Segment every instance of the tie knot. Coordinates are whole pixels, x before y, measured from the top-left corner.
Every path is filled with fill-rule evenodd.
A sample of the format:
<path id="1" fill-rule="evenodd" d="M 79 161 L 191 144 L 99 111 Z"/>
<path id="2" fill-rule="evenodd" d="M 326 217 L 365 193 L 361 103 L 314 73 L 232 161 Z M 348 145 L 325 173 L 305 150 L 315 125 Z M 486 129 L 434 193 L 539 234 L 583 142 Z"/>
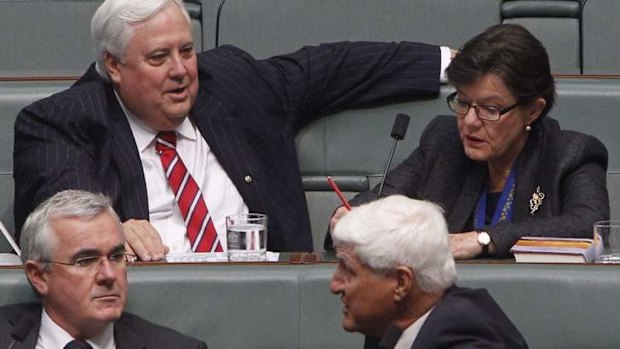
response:
<path id="1" fill-rule="evenodd" d="M 158 151 L 162 151 L 176 148 L 176 133 L 173 131 L 163 131 L 158 133 L 156 141 L 156 150 Z"/>
<path id="2" fill-rule="evenodd" d="M 64 348 L 65 349 L 92 349 L 92 346 L 88 343 L 84 341 L 72 340 L 72 341 L 66 344 Z"/>

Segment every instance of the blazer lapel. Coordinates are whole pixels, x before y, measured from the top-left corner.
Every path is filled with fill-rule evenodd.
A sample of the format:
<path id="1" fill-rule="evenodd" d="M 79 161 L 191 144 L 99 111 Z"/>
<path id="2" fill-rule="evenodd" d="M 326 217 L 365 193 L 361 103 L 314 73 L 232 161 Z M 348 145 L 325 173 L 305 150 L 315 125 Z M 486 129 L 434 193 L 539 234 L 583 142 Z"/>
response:
<path id="1" fill-rule="evenodd" d="M 125 114 L 117 100 L 113 90 L 111 86 L 106 88 L 106 94 L 108 109 L 108 116 L 110 121 L 111 147 L 111 157 L 116 162 L 121 178 L 121 185 L 120 198 L 122 205 L 122 212 L 118 213 L 125 218 L 149 219 L 148 206 L 148 200 L 144 175 L 137 147 L 130 127 Z"/>
<path id="2" fill-rule="evenodd" d="M 449 232 L 460 232 L 464 230 L 466 224 L 472 213 L 472 209 L 476 206 L 482 187 L 486 180 L 486 165 L 482 162 L 475 162 L 468 173 L 461 191 L 448 218 Z"/>
<path id="3" fill-rule="evenodd" d="M 513 220 L 518 221 L 525 221 L 532 218 L 530 212 L 529 201 L 539 185 L 544 193 L 547 189 L 546 182 L 541 181 L 540 179 L 550 178 L 550 176 L 545 176 L 539 172 L 544 171 L 544 166 L 541 166 L 542 162 L 543 150 L 545 148 L 544 139 L 544 132 L 542 122 L 538 125 L 534 126 L 518 161 L 518 168 L 514 206 Z"/>
<path id="4" fill-rule="evenodd" d="M 245 127 L 249 127 L 241 123 L 239 118 L 234 117 L 233 112 L 227 109 L 221 100 L 201 88 L 189 116 L 196 125 L 221 165 L 228 175 L 250 209 L 249 211 L 266 213 L 266 206 L 255 181 L 255 176 L 262 172 L 258 170 L 263 166 L 252 145 L 248 144 Z"/>

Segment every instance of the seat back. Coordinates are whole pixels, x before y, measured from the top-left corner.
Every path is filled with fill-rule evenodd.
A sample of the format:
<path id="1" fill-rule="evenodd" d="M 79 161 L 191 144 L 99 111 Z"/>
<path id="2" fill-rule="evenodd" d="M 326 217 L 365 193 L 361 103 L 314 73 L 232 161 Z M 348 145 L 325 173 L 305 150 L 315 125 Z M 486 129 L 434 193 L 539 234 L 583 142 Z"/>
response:
<path id="1" fill-rule="evenodd" d="M 0 1 L 0 25 L 4 30 L 4 34 L 0 36 L 0 45 L 3 49 L 0 65 L 0 77 L 52 77 L 63 76 L 76 77 L 81 75 L 94 60 L 94 55 L 90 37 L 90 20 L 102 1 L 82 0 L 58 1 Z M 194 31 L 194 40 L 198 51 L 202 50 L 201 4 L 187 2 L 186 5 L 192 17 L 191 23 Z"/>
<path id="2" fill-rule="evenodd" d="M 525 27 L 543 43 L 549 55 L 552 72 L 556 74 L 580 74 L 582 65 L 581 58 L 581 38 L 580 27 L 581 5 L 580 0 L 564 1 L 542 1 L 515 0 L 511 1 L 503 1 L 502 10 L 503 23 L 519 24 Z"/>
<path id="3" fill-rule="evenodd" d="M 469 0 L 465 2 L 461 0 L 394 0 L 388 1 L 362 0 L 319 1 L 313 0 L 277 0 L 265 1 L 243 0 L 225 0 L 219 20 L 219 43 L 235 45 L 260 58 L 293 51 L 305 45 L 314 45 L 324 42 L 347 41 L 411 41 L 432 42 L 457 47 L 471 37 L 493 24 L 500 23 L 500 0 Z"/>
<path id="4" fill-rule="evenodd" d="M 620 67 L 617 63 L 620 62 L 620 42 L 617 35 L 620 31 L 620 20 L 618 16 L 620 12 L 620 2 L 616 0 L 589 0 L 584 3 L 582 18 L 583 44 L 583 72 L 586 74 L 620 74 Z"/>

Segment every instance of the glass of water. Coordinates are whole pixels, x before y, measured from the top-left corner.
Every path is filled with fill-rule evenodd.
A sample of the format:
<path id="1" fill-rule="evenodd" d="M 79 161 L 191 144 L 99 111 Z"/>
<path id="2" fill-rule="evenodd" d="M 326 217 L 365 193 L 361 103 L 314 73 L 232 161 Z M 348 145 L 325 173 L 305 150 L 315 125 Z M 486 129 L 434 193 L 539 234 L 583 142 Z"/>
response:
<path id="1" fill-rule="evenodd" d="M 604 249 L 602 254 L 596 260 L 597 263 L 613 263 L 615 264 L 620 263 L 620 221 L 607 220 L 609 221 L 600 221 L 595 223 L 593 227 L 594 229 L 594 233 L 602 237 Z"/>
<path id="2" fill-rule="evenodd" d="M 259 213 L 248 213 L 246 214 L 240 214 L 230 215 L 226 217 L 228 259 L 232 262 L 245 262 L 266 261 L 267 241 L 267 216 Z"/>

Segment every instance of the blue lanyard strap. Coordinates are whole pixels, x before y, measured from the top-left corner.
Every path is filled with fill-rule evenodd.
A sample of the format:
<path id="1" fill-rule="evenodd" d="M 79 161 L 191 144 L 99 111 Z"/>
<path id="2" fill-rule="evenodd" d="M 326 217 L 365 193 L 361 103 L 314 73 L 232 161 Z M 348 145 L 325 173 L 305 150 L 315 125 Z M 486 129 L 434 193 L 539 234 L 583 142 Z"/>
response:
<path id="1" fill-rule="evenodd" d="M 511 221 L 513 212 L 513 203 L 516 180 L 516 163 L 512 168 L 501 194 L 499 201 L 495 209 L 491 224 L 494 225 L 502 221 Z M 485 226 L 486 211 L 488 190 L 487 185 L 484 185 L 479 198 L 475 213 L 474 229 L 480 229 Z"/>

